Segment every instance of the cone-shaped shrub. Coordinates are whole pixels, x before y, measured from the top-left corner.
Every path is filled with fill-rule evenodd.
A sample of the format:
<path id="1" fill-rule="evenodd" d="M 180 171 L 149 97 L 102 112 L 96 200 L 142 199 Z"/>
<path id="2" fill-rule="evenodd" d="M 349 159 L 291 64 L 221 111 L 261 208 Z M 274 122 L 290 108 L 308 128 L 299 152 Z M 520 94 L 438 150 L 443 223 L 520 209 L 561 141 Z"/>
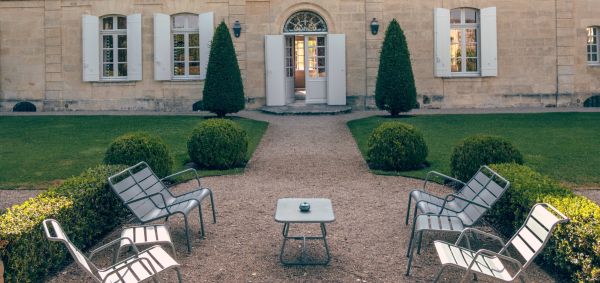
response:
<path id="1" fill-rule="evenodd" d="M 243 86 L 239 67 L 232 40 L 226 24 L 222 22 L 217 28 L 212 41 L 210 54 L 203 94 L 203 109 L 210 112 L 214 113 L 219 117 L 223 117 L 229 113 L 235 113 L 245 108 L 245 102 Z"/>
<path id="2" fill-rule="evenodd" d="M 379 109 L 387 111 L 393 116 L 397 116 L 400 112 L 407 112 L 416 107 L 416 88 L 406 39 L 402 30 L 398 22 L 394 18 L 389 25 L 386 32 L 380 56 L 380 61 L 376 85 L 375 96 L 376 104 Z"/>

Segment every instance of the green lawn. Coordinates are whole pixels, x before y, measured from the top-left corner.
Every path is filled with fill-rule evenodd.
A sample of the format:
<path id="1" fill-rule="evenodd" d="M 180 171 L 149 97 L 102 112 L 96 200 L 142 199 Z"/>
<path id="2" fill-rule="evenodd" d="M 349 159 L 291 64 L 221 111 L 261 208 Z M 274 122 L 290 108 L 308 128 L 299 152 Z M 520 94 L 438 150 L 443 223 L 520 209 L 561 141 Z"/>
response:
<path id="1" fill-rule="evenodd" d="M 404 172 L 390 172 L 374 171 L 378 174 L 395 174 L 414 177 L 423 178 L 428 170 L 435 170 L 450 174 L 450 158 L 453 147 L 462 139 L 468 136 L 476 134 L 489 134 L 503 136 L 515 144 L 524 156 L 525 164 L 541 172 L 552 176 L 564 182 L 582 186 L 600 185 L 600 113 L 545 113 L 543 114 L 495 114 L 473 115 L 436 115 L 403 117 L 395 119 L 416 126 L 422 131 L 429 150 L 428 161 L 432 167 L 421 170 Z M 350 121 L 348 125 L 363 155 L 366 156 L 367 144 L 368 137 L 373 129 L 382 122 L 395 120 L 388 117 L 370 117 L 363 119 Z"/>
<path id="2" fill-rule="evenodd" d="M 193 116 L 4 116 L 0 116 L 0 188 L 7 189 L 19 187 L 34 188 L 46 188 L 50 182 L 80 174 L 84 169 L 101 163 L 106 149 L 115 137 L 131 131 L 144 131 L 157 134 L 165 141 L 173 154 L 175 160 L 174 171 L 182 170 L 189 159 L 187 152 L 187 140 L 196 124 L 203 120 L 203 117 Z M 232 118 L 248 132 L 249 142 L 248 158 L 251 157 L 268 125 L 264 122 L 240 118 Z M 202 171 L 202 176 L 213 175 L 232 174 L 242 172 L 242 168 L 222 171 Z"/>

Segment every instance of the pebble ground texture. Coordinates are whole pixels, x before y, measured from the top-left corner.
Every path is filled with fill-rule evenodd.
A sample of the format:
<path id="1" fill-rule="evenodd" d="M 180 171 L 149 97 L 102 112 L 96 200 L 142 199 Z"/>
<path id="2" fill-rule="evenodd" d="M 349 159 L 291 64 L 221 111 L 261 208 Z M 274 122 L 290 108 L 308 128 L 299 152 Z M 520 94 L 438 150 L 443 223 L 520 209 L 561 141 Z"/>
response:
<path id="1" fill-rule="evenodd" d="M 254 112 L 244 112 L 241 116 L 270 122 L 270 126 L 243 175 L 203 178 L 203 185 L 213 189 L 217 208 L 217 224 L 206 224 L 206 238 L 201 240 L 197 232 L 193 235 L 193 249 L 191 254 L 186 254 L 182 217 L 172 217 L 169 222 L 177 251 L 176 258 L 182 266 L 184 282 L 311 282 L 322 281 L 345 282 L 431 282 L 441 266 L 431 245 L 432 237 L 424 237 L 424 253 L 415 259 L 410 277 L 404 276 L 407 260 L 405 254 L 411 228 L 403 223 L 409 190 L 421 186 L 422 181 L 400 177 L 378 176 L 370 173 L 346 125 L 346 121 L 372 115 L 372 112 L 360 112 L 348 115 L 332 116 L 270 116 Z M 287 197 L 324 197 L 332 200 L 336 221 L 328 226 L 328 238 L 333 261 L 327 266 L 303 267 L 285 267 L 280 264 L 278 258 L 282 237 L 281 233 L 282 225 L 274 221 L 276 200 Z M 79 268 L 72 263 L 49 282 L 79 282 L 92 280 Z M 527 271 L 529 282 L 556 282 L 534 264 Z M 318 234 L 318 226 L 293 227 L 290 232 Z M 444 282 L 459 282 L 461 273 L 450 271 L 443 275 Z M 176 282 L 175 272 L 169 271 L 162 276 L 165 282 Z M 176 188 L 180 192 L 193 189 L 194 183 L 187 183 Z M 110 254 L 98 258 L 100 266 L 108 266 Z M 199 231 L 196 213 L 192 212 L 192 230 Z M 440 194 L 451 191 L 438 185 L 431 190 Z M 211 214 L 209 205 L 203 205 L 206 222 Z M 118 236 L 118 228 L 102 242 L 106 242 Z M 446 236 L 447 241 L 453 241 L 455 236 Z M 319 246 L 311 245 L 317 255 Z M 290 248 L 298 248 L 298 243 L 293 243 Z M 489 282 L 483 278 L 479 278 L 481 282 Z"/>

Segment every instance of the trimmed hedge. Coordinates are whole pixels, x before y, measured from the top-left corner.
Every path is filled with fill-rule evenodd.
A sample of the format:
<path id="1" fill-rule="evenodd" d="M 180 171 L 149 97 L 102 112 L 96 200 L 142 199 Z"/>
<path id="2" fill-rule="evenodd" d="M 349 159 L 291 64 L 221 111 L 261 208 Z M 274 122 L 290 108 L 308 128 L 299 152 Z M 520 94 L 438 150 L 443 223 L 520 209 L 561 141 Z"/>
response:
<path id="1" fill-rule="evenodd" d="M 493 208 L 489 215 L 493 223 L 507 236 L 511 236 L 523 223 L 533 205 L 539 202 L 545 202 L 551 204 L 571 219 L 569 223 L 559 226 L 555 231 L 549 243 L 540 255 L 539 259 L 546 268 L 570 277 L 573 282 L 600 282 L 600 207 L 595 203 L 584 197 L 576 195 L 570 190 L 562 186 L 558 182 L 523 165 L 511 164 L 502 164 L 490 166 L 501 175 L 511 181 L 511 187 Z"/>
<path id="2" fill-rule="evenodd" d="M 53 218 L 60 222 L 71 241 L 82 250 L 91 246 L 99 239 L 107 233 L 113 230 L 128 214 L 127 210 L 112 192 L 107 183 L 107 177 L 125 168 L 121 166 L 113 166 L 101 165 L 87 170 L 79 176 L 68 179 L 61 185 L 50 188 L 45 192 L 21 204 L 13 206 L 0 216 L 0 238 L 5 241 L 4 245 L 0 245 L 0 256 L 5 264 L 5 277 L 8 282 L 40 282 L 48 275 L 56 272 L 71 259 L 66 248 L 61 244 L 48 241 L 43 233 L 41 224 L 44 219 Z"/>
<path id="3" fill-rule="evenodd" d="M 422 134 L 417 128 L 411 125 L 399 122 L 384 122 L 372 132 L 368 140 L 368 145 L 367 154 L 370 166 L 374 169 L 391 170 L 408 170 L 418 168 L 424 164 L 428 153 L 428 149 Z"/>
<path id="4" fill-rule="evenodd" d="M 165 142 L 159 137 L 143 132 L 137 132 L 126 134 L 116 138 L 109 146 L 105 154 L 104 163 L 114 165 L 120 164 L 132 166 L 144 160 L 159 177 L 164 177 L 170 174 L 173 166 L 173 158 Z"/>
<path id="5" fill-rule="evenodd" d="M 246 161 L 246 157 L 248 149 L 248 141 L 247 134 L 243 128 L 236 123 L 226 119 L 209 119 L 202 122 L 194 129 L 192 134 L 188 141 L 188 153 L 192 161 L 198 165 L 206 168 L 225 169 L 237 167 L 244 165 Z"/>
<path id="6" fill-rule="evenodd" d="M 479 135 L 464 138 L 453 150 L 451 158 L 451 172 L 453 176 L 460 180 L 467 181 L 477 172 L 482 165 L 505 163 L 514 163 L 523 164 L 523 156 L 515 146 L 507 140 L 499 136 Z"/>

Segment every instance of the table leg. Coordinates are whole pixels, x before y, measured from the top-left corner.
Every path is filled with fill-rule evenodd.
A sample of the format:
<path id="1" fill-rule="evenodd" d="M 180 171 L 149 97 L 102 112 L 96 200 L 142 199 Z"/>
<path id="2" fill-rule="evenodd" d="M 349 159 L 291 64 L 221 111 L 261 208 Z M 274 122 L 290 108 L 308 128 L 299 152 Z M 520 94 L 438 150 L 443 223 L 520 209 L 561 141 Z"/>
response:
<path id="1" fill-rule="evenodd" d="M 326 238 L 327 234 L 325 223 L 320 223 L 321 233 L 323 234 L 319 237 L 313 236 L 290 236 L 288 235 L 290 223 L 284 223 L 282 232 L 283 238 L 283 242 L 280 250 L 280 254 L 279 258 L 281 263 L 285 265 L 327 265 L 330 261 L 331 257 L 328 245 Z M 321 240 L 323 241 L 327 258 L 323 261 L 306 261 L 306 240 Z M 300 260 L 296 261 L 286 261 L 283 256 L 285 251 L 285 247 L 288 239 L 295 240 L 302 240 L 302 254 Z"/>

